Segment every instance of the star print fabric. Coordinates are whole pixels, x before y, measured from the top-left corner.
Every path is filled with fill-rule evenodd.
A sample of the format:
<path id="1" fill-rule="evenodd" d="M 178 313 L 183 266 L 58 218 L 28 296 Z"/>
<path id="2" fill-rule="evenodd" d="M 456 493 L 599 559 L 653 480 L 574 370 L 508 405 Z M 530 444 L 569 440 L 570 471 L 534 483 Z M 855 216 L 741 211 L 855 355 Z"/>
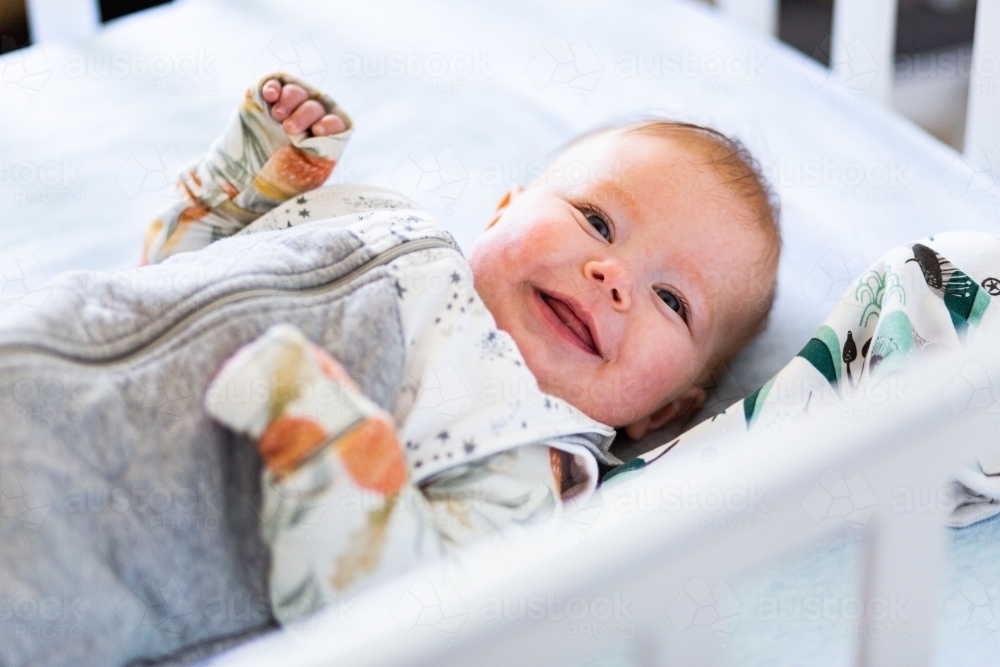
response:
<path id="1" fill-rule="evenodd" d="M 320 187 L 338 157 L 352 125 L 343 113 L 349 131 L 333 137 L 288 139 L 260 101 L 259 86 L 251 90 L 234 123 L 197 168 L 183 178 L 182 190 L 191 196 L 154 224 L 147 243 L 146 260 L 154 263 L 176 254 L 201 249 L 227 236 L 294 234 L 306 256 L 310 238 L 329 239 L 332 227 L 350 250 L 344 264 L 359 268 L 411 243 L 436 242 L 373 265 L 331 291 L 329 307 L 348 312 L 358 326 L 398 331 L 399 350 L 386 350 L 385 369 L 376 363 L 352 380 L 336 360 L 291 327 L 279 326 L 237 352 L 222 368 L 206 397 L 205 410 L 225 426 L 254 438 L 264 461 L 262 533 L 272 548 L 270 582 L 275 614 L 283 623 L 304 616 L 344 595 L 475 540 L 540 524 L 586 504 L 597 485 L 598 463 L 619 463 L 607 450 L 616 433 L 560 399 L 542 393 L 510 335 L 500 330 L 474 288 L 472 272 L 449 233 L 408 197 L 373 185 L 341 184 Z M 356 388 L 384 372 L 396 383 L 395 398 L 378 411 Z M 231 391 L 233 382 L 265 387 L 254 402 L 226 402 L 226 396 L 247 396 L 247 392 Z M 315 267 L 336 284 L 340 264 Z M 327 341 L 347 334 L 327 327 Z M 334 111 L 333 101 L 304 86 Z M 376 288 L 379 299 L 368 299 L 368 287 Z M 288 308 L 302 308 L 290 294 Z M 313 317 L 326 321 L 319 307 Z M 324 159 L 328 167 L 312 169 Z"/>
<path id="2" fill-rule="evenodd" d="M 217 421 L 254 439 L 266 463 L 262 476 L 262 533 L 272 550 L 270 590 L 275 616 L 284 624 L 309 615 L 361 587 L 371 585 L 464 544 L 517 527 L 543 522 L 559 514 L 561 463 L 543 446 L 522 447 L 454 468 L 418 488 L 409 477 L 393 419 L 364 397 L 340 364 L 291 325 L 278 325 L 234 354 L 221 368 L 206 392 L 205 409 Z"/>
<path id="3" fill-rule="evenodd" d="M 180 201 L 167 209 L 150 224 L 145 237 L 141 264 L 158 263 L 174 253 L 201 248 L 220 238 L 232 235 L 275 206 L 323 184 L 334 169 L 353 130 L 351 119 L 332 99 L 289 75 L 275 74 L 263 77 L 256 86 L 248 89 L 240 106 L 221 137 L 213 144 L 207 156 L 182 175 L 177 186 Z M 261 91 L 264 83 L 270 79 L 299 84 L 330 113 L 341 116 L 347 128 L 339 134 L 315 137 L 306 132 L 290 137 L 270 114 L 271 105 L 263 99 Z"/>
<path id="4" fill-rule="evenodd" d="M 542 392 L 510 335 L 499 329 L 475 289 L 473 275 L 467 263 L 451 249 L 440 248 L 402 256 L 383 267 L 395 290 L 406 349 L 406 368 L 393 410 L 411 475 L 419 483 L 444 470 L 528 442 L 547 442 L 588 460 L 580 466 L 593 473 L 593 482 L 580 492 L 588 494 L 596 487 L 595 453 L 603 464 L 619 463 L 605 451 L 615 433 L 613 429 L 588 418 L 568 403 Z M 245 235 L 305 226 L 333 226 L 350 230 L 371 251 L 379 254 L 402 244 L 430 237 L 451 238 L 428 213 L 400 194 L 371 185 L 339 184 L 318 188 L 272 210 L 239 233 Z M 309 209 L 310 219 L 300 219 L 288 214 L 301 206 Z M 582 434 L 586 444 L 566 440 L 569 436 Z M 590 454 L 580 452 L 589 445 Z"/>

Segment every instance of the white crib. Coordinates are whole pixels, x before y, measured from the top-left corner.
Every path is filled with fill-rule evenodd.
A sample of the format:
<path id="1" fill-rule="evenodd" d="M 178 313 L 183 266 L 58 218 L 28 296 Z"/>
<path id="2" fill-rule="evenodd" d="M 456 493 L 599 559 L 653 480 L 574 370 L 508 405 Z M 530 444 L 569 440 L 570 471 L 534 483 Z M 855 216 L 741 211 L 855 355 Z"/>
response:
<path id="1" fill-rule="evenodd" d="M 516 543 L 482 545 L 451 566 L 430 566 L 395 580 L 305 624 L 249 644 L 212 663 L 216 667 L 354 665 L 719 665 L 724 654 L 727 621 L 738 621 L 739 612 L 727 598 L 726 578 L 845 531 L 861 533 L 862 549 L 858 614 L 844 629 L 855 642 L 855 665 L 880 666 L 928 666 L 942 602 L 940 592 L 944 534 L 941 506 L 914 511 L 892 506 L 888 499 L 901 489 L 923 492 L 944 487 L 955 464 L 997 440 L 995 424 L 987 411 L 971 409 L 958 413 L 942 391 L 967 363 L 993 365 L 994 359 L 946 359 L 915 374 L 903 400 L 873 395 L 844 409 L 852 414 L 885 414 L 879 421 L 852 420 L 840 408 L 816 422 L 773 439 L 762 438 L 705 466 L 696 460 L 648 468 L 640 479 L 602 492 L 596 520 L 586 518 L 588 510 L 560 535 L 532 536 Z M 701 502 L 677 512 L 637 511 L 618 494 L 646 494 L 689 486 L 704 499 L 712 491 L 731 498 L 752 487 L 766 489 L 768 530 L 734 512 Z M 838 511 L 824 494 L 832 479 L 847 480 L 852 511 Z"/>
<path id="2" fill-rule="evenodd" d="M 940 506 L 927 511 L 894 511 L 889 500 L 895 489 L 940 491 L 949 481 L 949 472 L 987 442 L 996 442 L 996 425 L 985 410 L 956 411 L 941 390 L 969 363 L 990 367 L 999 360 L 986 358 L 972 361 L 950 359 L 920 371 L 904 404 L 876 395 L 850 406 L 851 414 L 880 414 L 879 420 L 858 420 L 837 412 L 778 439 L 763 439 L 710 461 L 688 458 L 667 466 L 651 467 L 638 479 L 603 490 L 593 505 L 580 510 L 564 531 L 473 548 L 456 563 L 431 565 L 373 590 L 305 624 L 268 635 L 216 659 L 217 665 L 522 665 L 711 665 L 723 662 L 728 609 L 724 584 L 727 578 L 845 532 L 861 535 L 863 550 L 858 596 L 866 610 L 851 627 L 857 666 L 928 665 L 940 608 L 944 535 Z M 891 91 L 895 0 L 835 0 L 831 62 L 834 78 L 850 74 L 859 43 L 876 64 L 868 96 L 885 103 Z M 1000 184 L 1000 93 L 973 68 L 964 159 L 985 177 Z M 625 488 L 642 495 L 689 487 L 703 498 L 746 491 L 750 483 L 767 490 L 766 532 L 743 520 L 739 510 L 700 503 L 676 512 L 634 512 L 617 500 Z M 86 37 L 98 29 L 94 0 L 28 0 L 29 17 L 35 41 Z M 979 0 L 973 63 L 1000 55 L 1000 0 Z M 716 0 L 721 10 L 764 32 L 775 32 L 778 0 Z M 885 605 L 905 599 L 905 623 L 883 623 Z M 528 606 L 524 617 L 504 611 L 509 601 Z M 829 492 L 842 481 L 848 495 Z"/>

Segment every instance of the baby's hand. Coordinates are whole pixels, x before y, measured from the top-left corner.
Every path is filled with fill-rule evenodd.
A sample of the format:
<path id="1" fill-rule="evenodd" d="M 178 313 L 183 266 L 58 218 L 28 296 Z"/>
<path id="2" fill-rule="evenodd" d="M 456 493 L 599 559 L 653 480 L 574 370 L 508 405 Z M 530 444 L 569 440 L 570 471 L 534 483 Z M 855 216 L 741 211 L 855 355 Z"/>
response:
<path id="1" fill-rule="evenodd" d="M 315 100 L 311 100 L 306 90 L 295 84 L 282 84 L 278 79 L 270 79 L 263 85 L 262 92 L 263 99 L 272 105 L 271 114 L 273 118 L 281 123 L 286 134 L 295 135 L 310 129 L 314 137 L 337 134 L 347 129 L 344 120 L 333 114 L 327 114 L 322 104 Z"/>

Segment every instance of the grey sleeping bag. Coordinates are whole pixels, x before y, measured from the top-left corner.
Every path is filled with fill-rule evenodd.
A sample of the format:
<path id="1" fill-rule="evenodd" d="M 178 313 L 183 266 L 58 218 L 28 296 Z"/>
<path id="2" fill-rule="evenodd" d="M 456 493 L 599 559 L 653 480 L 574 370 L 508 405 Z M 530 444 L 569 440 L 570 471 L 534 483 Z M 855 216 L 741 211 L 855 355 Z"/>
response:
<path id="1" fill-rule="evenodd" d="M 201 397 L 218 366 L 232 353 L 280 321 L 293 324 L 338 359 L 370 398 L 391 412 L 405 364 L 395 290 L 381 266 L 398 254 L 455 244 L 445 235 L 400 243 L 378 256 L 347 229 L 307 226 L 224 239 L 199 252 L 181 254 L 159 265 L 122 273 L 79 272 L 62 275 L 39 308 L 9 302 L 0 313 L 0 659 L 3 666 L 189 663 L 274 624 L 267 592 L 269 553 L 258 532 L 260 461 L 254 446 L 207 419 Z"/>

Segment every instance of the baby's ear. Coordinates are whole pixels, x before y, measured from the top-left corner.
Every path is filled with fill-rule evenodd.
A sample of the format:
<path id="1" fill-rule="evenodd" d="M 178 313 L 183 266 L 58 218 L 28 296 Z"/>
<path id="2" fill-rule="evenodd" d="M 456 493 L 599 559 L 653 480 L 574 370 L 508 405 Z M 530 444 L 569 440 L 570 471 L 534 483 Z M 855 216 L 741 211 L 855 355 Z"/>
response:
<path id="1" fill-rule="evenodd" d="M 501 199 L 498 204 L 494 215 L 488 223 L 486 229 L 491 228 L 500 218 L 503 212 L 506 208 L 524 189 L 524 187 L 520 185 L 515 185 L 508 190 Z"/>
<path id="2" fill-rule="evenodd" d="M 700 386 L 691 386 L 682 395 L 645 417 L 625 427 L 626 434 L 634 440 L 638 440 L 647 434 L 659 428 L 674 419 L 689 416 L 702 406 L 706 398 L 706 392 Z"/>

